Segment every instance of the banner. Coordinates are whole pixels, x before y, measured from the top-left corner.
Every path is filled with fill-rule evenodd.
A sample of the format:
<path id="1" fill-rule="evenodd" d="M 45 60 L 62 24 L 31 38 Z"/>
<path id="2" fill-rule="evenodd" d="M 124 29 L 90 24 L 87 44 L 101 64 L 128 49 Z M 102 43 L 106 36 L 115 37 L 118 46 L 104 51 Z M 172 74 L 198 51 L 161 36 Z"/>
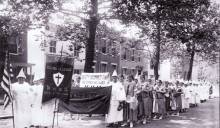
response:
<path id="1" fill-rule="evenodd" d="M 111 92 L 112 87 L 110 86 L 108 87 L 100 87 L 82 88 L 78 88 L 72 89 L 71 94 L 71 98 L 69 102 L 69 104 L 63 103 L 65 102 L 60 102 L 59 107 L 59 111 L 63 111 L 64 109 L 70 111 L 71 113 L 78 114 L 107 114 L 109 109 L 110 102 Z"/>
<path id="2" fill-rule="evenodd" d="M 82 73 L 81 76 L 80 87 L 104 87 L 108 86 L 110 81 L 110 77 L 109 73 Z"/>
<path id="3" fill-rule="evenodd" d="M 71 84 L 73 68 L 72 65 L 66 64 L 67 63 L 57 62 L 46 63 L 45 73 L 45 77 L 43 94 L 43 98 L 42 102 L 45 102 L 54 98 L 58 98 L 63 101 L 66 102 L 68 102 L 70 95 Z"/>

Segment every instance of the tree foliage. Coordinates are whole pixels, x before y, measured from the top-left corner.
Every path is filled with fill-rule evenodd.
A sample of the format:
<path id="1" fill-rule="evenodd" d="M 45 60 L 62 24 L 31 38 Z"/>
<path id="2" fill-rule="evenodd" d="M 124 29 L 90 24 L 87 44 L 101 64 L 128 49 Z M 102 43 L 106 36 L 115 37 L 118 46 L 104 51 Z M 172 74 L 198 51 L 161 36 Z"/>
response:
<path id="1" fill-rule="evenodd" d="M 86 28 L 83 24 L 79 23 L 75 23 L 73 24 L 67 24 L 59 25 L 57 30 L 56 33 L 56 37 L 61 41 L 66 41 L 71 42 L 74 46 L 74 44 L 79 45 L 83 45 L 85 46 L 87 39 L 87 33 Z"/>
<path id="2" fill-rule="evenodd" d="M 2 0 L 1 5 L 2 6 L 0 15 L 0 40 L 1 46 L 4 45 L 3 53 L 7 48 L 7 43 L 9 39 L 12 34 L 21 34 L 25 33 L 31 28 L 42 27 L 40 26 L 45 25 L 48 20 L 49 14 L 53 13 L 57 8 L 59 6 L 58 1 L 54 0 L 46 0 L 48 1 L 40 0 Z"/>
<path id="3" fill-rule="evenodd" d="M 181 48 L 179 42 L 183 42 L 181 37 L 183 33 L 187 28 L 181 24 L 186 24 L 191 21 L 198 17 L 196 15 L 199 9 L 204 6 L 206 8 L 210 6 L 210 0 L 113 0 L 113 8 L 115 14 L 125 23 L 131 23 L 135 24 L 142 29 L 142 36 L 149 36 L 150 40 L 155 46 L 155 53 L 152 59 L 154 70 L 155 78 L 158 79 L 158 67 L 160 60 L 160 56 L 161 52 L 162 52 L 170 49 L 164 49 L 167 45 L 171 50 L 175 50 L 171 48 Z M 185 35 L 190 34 L 187 32 L 185 32 Z M 209 37 L 208 33 L 206 37 Z M 169 27 L 174 26 L 176 27 Z M 175 49 L 178 50 L 180 49 Z"/>
<path id="4" fill-rule="evenodd" d="M 171 37 L 179 40 L 186 45 L 187 49 L 187 50 L 190 54 L 193 51 L 197 52 L 196 53 L 204 58 L 204 60 L 208 60 L 212 62 L 216 61 L 217 54 L 219 50 L 220 46 L 219 38 L 220 34 L 220 20 L 219 5 L 211 5 L 207 6 L 200 6 L 202 7 L 198 8 L 194 14 L 194 18 L 177 25 L 171 25 L 168 27 L 170 31 L 170 35 L 167 35 Z"/>

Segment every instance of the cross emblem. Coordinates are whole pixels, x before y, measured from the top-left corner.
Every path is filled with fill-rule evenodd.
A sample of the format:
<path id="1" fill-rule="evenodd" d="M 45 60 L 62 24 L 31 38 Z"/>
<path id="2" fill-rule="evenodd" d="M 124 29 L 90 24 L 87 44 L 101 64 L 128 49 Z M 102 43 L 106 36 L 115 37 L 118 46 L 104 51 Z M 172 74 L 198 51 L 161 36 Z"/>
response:
<path id="1" fill-rule="evenodd" d="M 62 83 L 64 76 L 64 75 L 59 72 L 54 74 L 53 73 L 53 77 L 54 83 L 55 83 L 57 87 Z"/>

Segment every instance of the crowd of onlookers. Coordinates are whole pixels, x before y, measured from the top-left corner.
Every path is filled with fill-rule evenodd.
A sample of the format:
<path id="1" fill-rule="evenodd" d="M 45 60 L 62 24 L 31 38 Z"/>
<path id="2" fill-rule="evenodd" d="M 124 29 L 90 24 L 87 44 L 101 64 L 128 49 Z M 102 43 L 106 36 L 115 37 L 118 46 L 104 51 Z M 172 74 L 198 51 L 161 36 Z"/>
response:
<path id="1" fill-rule="evenodd" d="M 172 82 L 166 81 L 147 79 L 143 76 L 134 77 L 131 75 L 126 78 L 123 76 L 117 77 L 124 88 L 126 96 L 126 100 L 122 102 L 123 110 L 123 122 L 110 123 L 108 126 L 110 127 L 115 126 L 128 126 L 132 127 L 136 124 L 140 124 L 140 123 L 144 124 L 148 123 L 152 120 L 160 120 L 169 116 L 179 116 L 179 113 L 187 112 L 190 107 L 195 107 L 204 102 L 208 99 L 212 93 L 212 85 L 207 82 L 179 81 Z"/>

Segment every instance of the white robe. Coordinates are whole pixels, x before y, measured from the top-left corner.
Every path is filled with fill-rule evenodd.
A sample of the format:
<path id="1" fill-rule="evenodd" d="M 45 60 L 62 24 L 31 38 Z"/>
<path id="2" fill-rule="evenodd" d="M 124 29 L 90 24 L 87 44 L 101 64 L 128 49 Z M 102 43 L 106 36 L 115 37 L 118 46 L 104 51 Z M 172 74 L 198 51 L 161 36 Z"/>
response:
<path id="1" fill-rule="evenodd" d="M 193 86 L 189 86 L 190 95 L 189 99 L 189 103 L 192 104 L 196 104 L 195 91 Z"/>
<path id="2" fill-rule="evenodd" d="M 183 101 L 184 99 L 183 104 L 183 108 L 189 108 L 189 102 L 190 92 L 188 87 L 183 87 L 183 92 L 184 96 Z"/>
<path id="3" fill-rule="evenodd" d="M 204 86 L 201 86 L 200 84 L 199 88 L 199 92 L 200 98 L 201 100 L 205 100 L 206 96 L 205 94 L 205 90 Z"/>
<path id="4" fill-rule="evenodd" d="M 109 123 L 113 123 L 123 121 L 123 110 L 122 108 L 119 112 L 117 109 L 119 105 L 120 100 L 121 101 L 125 101 L 126 100 L 126 96 L 124 88 L 120 82 L 115 83 L 113 82 L 109 84 L 112 85 L 112 90 L 110 104 L 109 112 L 107 116 L 106 122 Z"/>
<path id="5" fill-rule="evenodd" d="M 20 128 L 29 127 L 31 124 L 31 102 L 32 98 L 30 98 L 31 91 L 30 90 L 30 85 L 26 82 L 22 84 L 16 83 L 12 84 L 11 90 L 13 99 L 14 114 L 15 128 Z"/>
<path id="6" fill-rule="evenodd" d="M 33 85 L 35 86 L 31 86 L 32 90 L 33 90 L 32 97 L 33 97 L 32 100 L 33 98 L 32 103 L 32 124 L 36 126 L 37 125 L 42 125 L 42 117 L 43 119 L 42 110 L 42 102 L 43 86 L 41 85 Z"/>
<path id="7" fill-rule="evenodd" d="M 194 87 L 195 95 L 195 103 L 198 104 L 200 103 L 200 98 L 199 91 L 200 91 L 198 86 L 196 86 Z"/>

